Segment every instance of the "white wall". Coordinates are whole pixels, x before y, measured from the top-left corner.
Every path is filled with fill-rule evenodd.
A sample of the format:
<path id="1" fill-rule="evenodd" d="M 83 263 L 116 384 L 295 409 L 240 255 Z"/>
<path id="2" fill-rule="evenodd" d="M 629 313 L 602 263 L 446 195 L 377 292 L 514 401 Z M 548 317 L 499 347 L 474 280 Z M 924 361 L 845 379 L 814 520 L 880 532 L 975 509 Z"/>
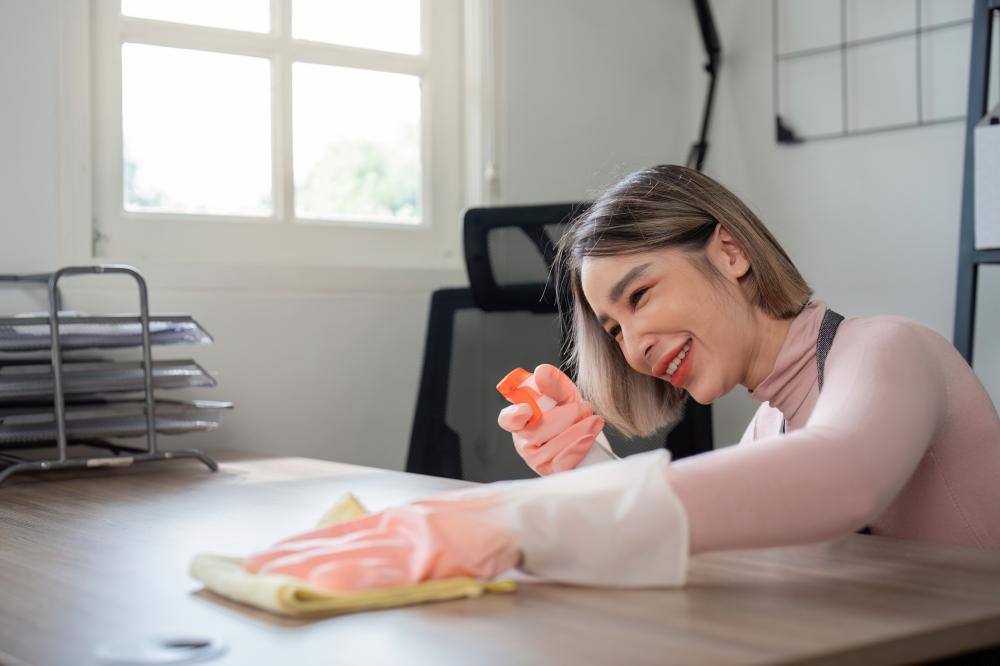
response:
<path id="1" fill-rule="evenodd" d="M 58 82 L 55 76 L 58 50 L 56 26 L 56 6 L 54 2 L 27 3 L 16 0 L 0 0 L 0 89 L 3 101 L 0 105 L 0 155 L 0 194 L 3 234 L 0 249 L 3 259 L 1 272 L 29 271 L 54 264 L 57 256 L 58 183 L 55 177 L 58 145 L 56 96 Z"/>
<path id="2" fill-rule="evenodd" d="M 543 2 L 517 1 L 497 2 L 499 41 L 500 173 L 497 202 L 511 204 L 587 200 L 629 172 L 662 162 L 683 162 L 695 137 L 689 102 L 694 80 L 701 81 L 700 62 L 693 51 L 696 23 L 689 1 L 629 0 L 626 4 L 604 0 L 547 0 Z"/>

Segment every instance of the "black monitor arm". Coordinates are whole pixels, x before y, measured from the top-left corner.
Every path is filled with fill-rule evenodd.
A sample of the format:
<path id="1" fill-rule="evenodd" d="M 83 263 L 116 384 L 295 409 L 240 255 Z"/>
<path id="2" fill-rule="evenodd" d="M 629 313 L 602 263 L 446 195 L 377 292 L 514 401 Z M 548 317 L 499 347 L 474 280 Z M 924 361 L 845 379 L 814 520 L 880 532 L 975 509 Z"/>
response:
<path id="1" fill-rule="evenodd" d="M 708 0 L 693 0 L 695 10 L 703 43 L 708 60 L 705 65 L 705 69 L 709 76 L 709 80 L 699 140 L 692 146 L 687 162 L 687 166 L 701 171 L 707 154 L 708 145 L 707 138 L 715 90 L 717 72 L 721 57 L 721 48 L 710 6 Z"/>

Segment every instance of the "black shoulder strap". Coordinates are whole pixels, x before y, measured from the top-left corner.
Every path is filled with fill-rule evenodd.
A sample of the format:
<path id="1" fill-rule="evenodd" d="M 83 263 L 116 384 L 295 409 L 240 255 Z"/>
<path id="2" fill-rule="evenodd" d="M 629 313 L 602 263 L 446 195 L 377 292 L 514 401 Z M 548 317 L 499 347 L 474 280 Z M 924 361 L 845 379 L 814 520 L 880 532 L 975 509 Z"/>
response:
<path id="1" fill-rule="evenodd" d="M 824 382 L 824 372 L 826 359 L 832 345 L 833 340 L 841 322 L 845 319 L 843 316 L 827 308 L 821 323 L 817 340 L 816 353 L 816 357 L 819 389 L 822 390 Z"/>

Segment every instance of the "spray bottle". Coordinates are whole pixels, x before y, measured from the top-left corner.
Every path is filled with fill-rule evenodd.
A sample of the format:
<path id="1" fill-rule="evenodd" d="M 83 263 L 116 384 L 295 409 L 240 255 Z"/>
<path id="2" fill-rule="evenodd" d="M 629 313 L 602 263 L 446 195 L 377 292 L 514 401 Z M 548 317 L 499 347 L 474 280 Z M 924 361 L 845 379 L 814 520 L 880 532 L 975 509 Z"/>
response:
<path id="1" fill-rule="evenodd" d="M 557 402 L 539 391 L 533 374 L 521 368 L 516 368 L 509 373 L 498 383 L 497 390 L 510 402 L 516 404 L 528 404 L 534 412 L 527 425 L 535 423 L 541 418 L 543 413 L 556 406 Z M 580 463 L 580 467 L 620 459 L 612 450 L 604 432 L 599 432 L 594 444 Z"/>

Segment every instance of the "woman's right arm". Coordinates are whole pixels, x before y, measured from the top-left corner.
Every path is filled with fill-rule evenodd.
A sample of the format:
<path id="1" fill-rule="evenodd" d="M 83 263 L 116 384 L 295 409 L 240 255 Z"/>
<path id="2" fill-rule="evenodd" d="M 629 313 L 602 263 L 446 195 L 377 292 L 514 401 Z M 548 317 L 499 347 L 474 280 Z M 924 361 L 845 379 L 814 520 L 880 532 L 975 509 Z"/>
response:
<path id="1" fill-rule="evenodd" d="M 884 323 L 841 332 L 828 358 L 825 386 L 805 427 L 783 436 L 763 436 L 752 446 L 727 447 L 708 454 L 675 461 L 669 468 L 669 478 L 689 517 L 691 553 L 728 549 L 777 546 L 821 541 L 850 533 L 877 517 L 900 491 L 925 454 L 939 422 L 945 399 L 945 384 L 936 352 L 920 333 L 904 324 Z"/>

